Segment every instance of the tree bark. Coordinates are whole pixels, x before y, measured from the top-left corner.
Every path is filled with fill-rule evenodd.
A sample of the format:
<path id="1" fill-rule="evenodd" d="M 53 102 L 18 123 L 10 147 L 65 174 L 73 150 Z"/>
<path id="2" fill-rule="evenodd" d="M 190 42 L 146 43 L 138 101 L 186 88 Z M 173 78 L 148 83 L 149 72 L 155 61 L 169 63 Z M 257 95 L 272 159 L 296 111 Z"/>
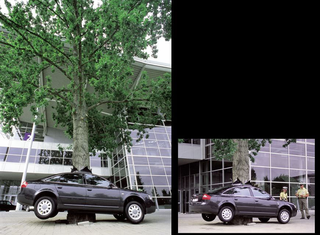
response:
<path id="1" fill-rule="evenodd" d="M 237 180 L 237 177 L 243 183 L 247 182 L 249 179 L 249 169 L 250 171 L 249 164 L 249 155 L 248 157 L 249 151 L 248 144 L 248 140 L 236 139 L 235 138 L 234 142 L 237 143 L 237 149 L 233 157 L 233 170 L 232 168 L 233 176 L 233 182 Z M 237 225 L 247 225 L 248 223 L 252 223 L 252 218 L 245 217 L 241 216 L 235 216 L 231 222 L 230 223 L 230 224 Z"/>
<path id="2" fill-rule="evenodd" d="M 236 139 L 235 138 L 234 142 L 237 143 L 237 149 L 233 157 L 233 170 L 232 168 L 233 176 L 233 182 L 237 180 L 238 177 L 242 183 L 248 182 L 249 178 L 249 169 L 250 171 L 249 164 L 249 159 L 248 155 L 249 153 L 248 144 L 248 140 Z"/>
<path id="3" fill-rule="evenodd" d="M 88 118 L 87 112 L 87 108 L 83 98 L 80 98 L 80 95 L 76 94 L 75 93 L 74 98 L 76 104 L 78 103 L 79 105 L 77 109 L 73 112 L 73 156 L 72 158 L 74 167 L 75 167 L 79 170 L 80 170 L 85 167 L 86 167 L 90 168 L 89 155 L 89 145 L 88 138 L 89 134 L 87 116 Z"/>

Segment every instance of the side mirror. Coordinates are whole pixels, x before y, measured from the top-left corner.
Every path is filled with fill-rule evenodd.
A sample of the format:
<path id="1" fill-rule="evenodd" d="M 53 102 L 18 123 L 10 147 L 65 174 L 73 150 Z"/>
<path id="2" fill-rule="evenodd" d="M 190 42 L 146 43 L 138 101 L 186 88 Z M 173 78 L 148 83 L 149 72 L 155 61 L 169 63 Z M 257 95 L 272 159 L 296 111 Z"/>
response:
<path id="1" fill-rule="evenodd" d="M 110 183 L 107 188 L 110 189 L 117 187 L 112 183 Z"/>

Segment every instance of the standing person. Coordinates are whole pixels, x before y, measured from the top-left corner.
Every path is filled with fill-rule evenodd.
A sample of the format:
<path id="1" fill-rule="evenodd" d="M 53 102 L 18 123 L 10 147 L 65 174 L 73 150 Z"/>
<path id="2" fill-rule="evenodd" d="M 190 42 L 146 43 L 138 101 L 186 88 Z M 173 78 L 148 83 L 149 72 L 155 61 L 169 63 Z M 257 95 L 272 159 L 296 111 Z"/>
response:
<path id="1" fill-rule="evenodd" d="M 288 201 L 287 196 L 287 187 L 283 187 L 283 188 L 280 194 L 280 200 Z"/>
<path id="2" fill-rule="evenodd" d="M 302 217 L 301 218 L 301 219 L 305 219 L 304 211 L 305 209 L 306 213 L 308 219 L 310 218 L 309 211 L 307 205 L 307 198 L 309 195 L 309 193 L 307 189 L 305 188 L 303 183 L 300 184 L 300 188 L 296 193 L 297 198 L 298 196 L 299 205 Z"/>

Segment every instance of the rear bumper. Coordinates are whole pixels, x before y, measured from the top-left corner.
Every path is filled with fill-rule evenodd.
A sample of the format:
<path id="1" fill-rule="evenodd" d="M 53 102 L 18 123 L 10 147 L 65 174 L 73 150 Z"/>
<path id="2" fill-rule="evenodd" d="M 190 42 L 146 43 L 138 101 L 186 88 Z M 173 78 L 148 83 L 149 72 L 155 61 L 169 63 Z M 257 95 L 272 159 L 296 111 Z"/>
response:
<path id="1" fill-rule="evenodd" d="M 24 205 L 33 206 L 33 199 L 30 198 L 25 196 L 25 194 L 20 193 L 17 195 L 17 199 L 18 203 L 21 203 L 19 204 Z"/>
<path id="2" fill-rule="evenodd" d="M 214 203 L 210 201 L 204 201 L 200 202 L 189 202 L 189 211 L 193 213 L 198 213 L 213 214 L 217 215 L 218 213 L 218 207 L 216 207 Z"/>

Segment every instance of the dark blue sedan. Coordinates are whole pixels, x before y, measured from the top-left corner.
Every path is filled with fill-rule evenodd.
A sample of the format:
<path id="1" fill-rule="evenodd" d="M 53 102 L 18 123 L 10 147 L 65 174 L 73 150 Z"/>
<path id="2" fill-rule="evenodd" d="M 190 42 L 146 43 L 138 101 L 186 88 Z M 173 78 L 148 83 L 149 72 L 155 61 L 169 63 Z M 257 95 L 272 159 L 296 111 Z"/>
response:
<path id="1" fill-rule="evenodd" d="M 289 222 L 290 218 L 296 216 L 297 212 L 297 208 L 293 203 L 277 200 L 266 192 L 257 187 L 255 187 L 250 184 L 241 184 L 234 184 L 216 189 L 208 193 L 195 195 L 190 199 L 190 212 L 201 213 L 204 220 L 209 221 L 213 221 L 217 215 L 222 222 L 231 222 L 234 216 L 258 217 L 261 222 L 267 222 L 271 218 L 277 218 L 279 222 L 284 224 Z"/>

